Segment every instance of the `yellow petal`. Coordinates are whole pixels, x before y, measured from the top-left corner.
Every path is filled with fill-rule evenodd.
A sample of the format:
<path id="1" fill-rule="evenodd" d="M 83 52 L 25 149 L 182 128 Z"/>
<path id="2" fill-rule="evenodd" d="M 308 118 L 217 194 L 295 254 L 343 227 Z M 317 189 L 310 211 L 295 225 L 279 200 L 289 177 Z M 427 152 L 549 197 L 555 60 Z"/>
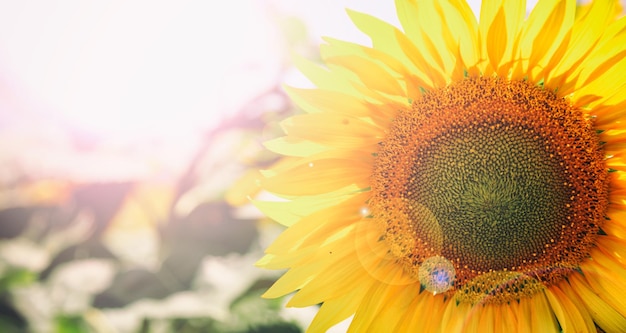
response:
<path id="1" fill-rule="evenodd" d="M 340 92 L 350 95 L 361 96 L 361 95 L 352 85 L 347 79 L 311 61 L 300 56 L 294 55 L 292 57 L 292 61 L 295 67 L 302 73 L 317 87 L 324 87 L 324 89 Z"/>
<path id="2" fill-rule="evenodd" d="M 387 53 L 380 49 L 368 47 L 328 37 L 323 37 L 323 40 L 327 42 L 327 45 L 322 45 L 324 57 L 345 56 L 357 55 L 358 56 L 376 61 L 377 64 L 394 73 L 401 76 L 408 74 L 408 71 L 405 65 L 393 55 Z"/>
<path id="3" fill-rule="evenodd" d="M 517 320 L 517 327 L 516 332 L 532 332 L 532 327 L 533 323 L 531 318 L 533 310 L 529 301 L 529 299 L 521 299 L 517 302 L 512 302 L 508 305 L 513 308 L 513 312 L 516 314 Z"/>
<path id="4" fill-rule="evenodd" d="M 507 328 L 501 325 L 502 319 L 500 316 L 496 316 L 495 312 L 498 305 L 489 304 L 484 305 L 479 319 L 478 326 L 482 332 L 487 333 L 496 333 L 502 330 Z"/>
<path id="5" fill-rule="evenodd" d="M 457 303 L 453 301 L 448 302 L 442 317 L 441 324 L 443 328 L 441 331 L 444 332 L 464 332 L 467 322 L 467 320 L 473 310 L 473 306 L 467 303 Z"/>
<path id="6" fill-rule="evenodd" d="M 472 75 L 478 75 L 476 67 L 480 60 L 481 45 L 478 36 L 478 25 L 475 15 L 465 0 L 451 0 L 449 1 L 441 1 L 435 2 L 435 5 L 440 7 L 440 15 L 443 21 L 443 29 L 448 31 L 448 37 L 444 39 L 449 43 L 447 51 L 456 54 L 455 44 L 458 44 L 458 48 L 464 67 Z M 453 76 L 453 80 L 460 79 Z"/>
<path id="7" fill-rule="evenodd" d="M 623 129 L 622 120 L 626 114 L 626 97 L 619 104 L 609 105 L 605 104 L 595 108 L 590 112 L 592 115 L 596 116 L 595 123 L 595 127 L 606 131 L 615 128 Z"/>
<path id="8" fill-rule="evenodd" d="M 398 78 L 394 77 L 386 70 L 374 62 L 365 58 L 354 56 L 330 56 L 324 55 L 325 63 L 338 65 L 349 70 L 355 74 L 364 85 L 370 89 L 377 90 L 387 94 L 399 96 L 406 96 L 406 92 L 403 87 L 399 84 Z M 322 50 L 326 50 L 324 47 Z"/>
<path id="9" fill-rule="evenodd" d="M 368 275 L 354 258 L 354 253 L 346 253 L 342 258 L 340 253 L 332 252 L 334 253 L 328 253 L 326 257 L 332 257 L 332 263 L 319 272 L 319 275 L 304 286 L 288 303 L 289 306 L 299 306 L 311 304 L 318 304 L 324 302 L 324 300 L 331 299 L 350 289 L 357 284 L 368 284 Z M 327 281 L 333 281 L 332 285 Z"/>
<path id="10" fill-rule="evenodd" d="M 613 64 L 621 60 L 614 56 L 623 51 L 624 40 L 626 32 L 626 18 L 621 19 L 613 22 L 604 27 L 603 33 L 589 53 L 577 67 L 572 69 L 569 76 L 572 78 L 569 82 L 565 83 L 561 89 L 567 94 L 572 93 L 590 83 L 593 77 L 597 77 L 604 72 Z M 589 91 L 586 95 L 590 95 Z M 602 93 L 600 96 L 606 95 Z"/>
<path id="11" fill-rule="evenodd" d="M 481 332 L 489 330 L 480 326 L 480 320 L 483 315 L 486 315 L 484 305 L 479 304 L 474 306 L 466 318 L 464 324 L 463 328 L 463 332 Z"/>
<path id="12" fill-rule="evenodd" d="M 370 195 L 367 191 L 350 197 L 344 197 L 328 198 L 327 207 L 318 211 L 309 214 L 304 217 L 298 215 L 296 223 L 286 230 L 267 248 L 266 252 L 271 253 L 280 253 L 286 250 L 292 251 L 303 246 L 310 246 L 323 243 L 339 230 L 357 221 L 362 218 L 362 208 Z M 331 205 L 332 201 L 337 205 Z"/>
<path id="13" fill-rule="evenodd" d="M 531 323 L 529 332 L 553 332 L 557 333 L 560 332 L 554 313 L 551 308 L 548 300 L 544 292 L 540 292 L 530 298 L 530 319 Z"/>
<path id="14" fill-rule="evenodd" d="M 450 53 L 449 43 L 457 44 L 451 47 L 454 50 L 458 49 L 458 40 L 446 40 L 444 33 L 444 24 L 441 10 L 437 7 L 437 1 L 396 0 L 396 5 L 398 16 L 403 27 L 409 38 L 422 52 L 426 60 L 431 64 L 446 74 L 450 74 L 455 66 L 457 59 L 455 59 L 456 53 Z M 433 36 L 441 36 L 445 38 L 433 38 Z"/>
<path id="15" fill-rule="evenodd" d="M 365 14 L 350 10 L 346 10 L 354 24 L 362 31 L 370 37 L 374 48 L 380 50 L 385 53 L 390 55 L 401 62 L 408 70 L 415 74 L 420 80 L 424 81 L 428 80 L 425 74 L 418 69 L 409 59 L 403 50 L 395 36 L 401 32 L 394 26 L 370 15 Z"/>
<path id="16" fill-rule="evenodd" d="M 626 331 L 626 318 L 620 314 L 612 307 L 604 301 L 595 293 L 591 289 L 587 283 L 582 278 L 579 274 L 572 274 L 569 278 L 570 283 L 575 292 L 580 296 L 586 307 L 596 323 L 604 330 L 610 332 L 622 332 Z"/>
<path id="17" fill-rule="evenodd" d="M 501 76 L 507 77 L 513 60 L 516 55 L 515 50 L 517 46 L 515 42 L 521 29 L 521 25 L 525 17 L 526 1 L 514 1 L 490 0 L 482 2 L 481 6 L 479 28 L 483 56 L 488 56 L 489 66 L 483 67 L 483 73 L 489 74 L 495 71 Z"/>
<path id="18" fill-rule="evenodd" d="M 428 88 L 443 87 L 449 82 L 450 78 L 438 69 L 432 66 L 431 62 L 428 62 L 425 57 L 423 52 L 417 48 L 417 46 L 405 35 L 401 32 L 397 31 L 395 36 L 400 46 L 407 57 L 419 70 L 421 72 L 426 74 L 426 82 L 430 87 Z"/>
<path id="19" fill-rule="evenodd" d="M 626 71 L 626 50 L 621 50 L 620 52 L 612 53 L 612 57 L 606 59 L 602 64 L 597 66 L 591 73 L 583 72 L 582 77 L 587 73 L 587 79 L 576 89 L 574 103 L 579 106 L 585 102 L 577 102 L 578 99 L 583 99 L 589 96 L 611 96 L 615 93 L 623 89 L 626 85 L 626 77 L 624 74 Z M 624 34 L 622 43 L 626 43 L 626 34 Z M 617 45 L 626 45 L 626 44 L 614 44 Z M 615 50 L 619 46 L 614 46 Z"/>
<path id="20" fill-rule="evenodd" d="M 392 287 L 400 290 L 391 298 L 387 302 L 376 316 L 376 319 L 368 328 L 370 332 L 379 332 L 392 331 L 397 332 L 400 330 L 394 329 L 398 324 L 404 313 L 410 312 L 412 309 L 410 305 L 412 301 L 419 294 L 419 285 L 414 285 L 410 287 L 400 286 Z M 424 317 L 425 320 L 428 317 Z"/>
<path id="21" fill-rule="evenodd" d="M 487 53 L 491 66 L 498 72 L 499 76 L 503 74 L 499 71 L 502 59 L 506 50 L 507 38 L 506 23 L 504 13 L 504 9 L 500 7 L 493 20 L 487 32 L 487 37 L 485 42 L 487 49 Z M 482 16 L 481 21 L 482 23 Z"/>
<path id="22" fill-rule="evenodd" d="M 384 283 L 374 283 L 359 306 L 348 331 L 349 332 L 367 332 L 373 320 L 377 318 L 377 314 L 385 307 L 389 305 L 387 304 L 405 290 L 405 288 L 401 286 L 395 286 Z M 389 322 L 390 326 L 396 323 L 390 323 Z"/>
<path id="23" fill-rule="evenodd" d="M 611 256 L 615 260 L 619 262 L 622 266 L 626 267 L 626 240 L 617 237 L 606 235 L 601 238 L 597 245 L 599 249 L 605 253 L 606 255 Z"/>
<path id="24" fill-rule="evenodd" d="M 557 317 L 559 324 L 563 330 L 563 332 L 574 332 L 578 331 L 583 332 L 595 332 L 595 326 L 587 311 L 583 307 L 578 298 L 573 299 L 561 290 L 561 286 L 571 289 L 566 281 L 565 281 L 558 285 L 554 285 L 547 289 L 545 293 L 552 309 Z"/>
<path id="25" fill-rule="evenodd" d="M 377 145 L 384 135 L 383 129 L 363 121 L 357 118 L 345 115 L 324 113 L 315 113 L 313 114 L 297 115 L 284 120 L 281 124 L 286 134 L 306 140 L 312 141 L 322 145 L 340 149 L 348 149 L 359 148 L 367 150 L 367 148 Z M 376 151 L 374 147 L 372 152 Z"/>
<path id="26" fill-rule="evenodd" d="M 455 303 L 450 298 L 446 299 L 442 294 L 434 296 L 429 293 L 422 292 L 419 296 L 416 297 L 416 302 L 412 303 L 418 305 L 415 307 L 416 313 L 423 314 L 420 316 L 412 316 L 417 319 L 414 325 L 417 328 L 411 332 L 434 332 L 439 331 L 442 327 L 444 312 L 446 308 L 446 303 Z"/>
<path id="27" fill-rule="evenodd" d="M 593 1 L 583 15 L 577 15 L 576 21 L 572 28 L 571 40 L 563 56 L 551 71 L 545 81 L 547 86 L 554 87 L 560 87 L 566 83 L 568 79 L 571 80 L 571 76 L 575 73 L 574 69 L 578 68 L 580 64 L 595 46 L 606 27 L 614 17 L 614 10 L 615 4 L 612 4 L 608 1 Z M 567 90 L 563 93 L 569 93 Z"/>
<path id="28" fill-rule="evenodd" d="M 298 251 L 294 251 L 286 253 L 275 254 L 269 253 L 266 254 L 260 259 L 255 263 L 256 266 L 268 269 L 283 269 L 305 265 L 306 263 L 311 261 L 311 259 L 319 249 L 307 248 L 309 249 L 303 249 Z"/>
<path id="29" fill-rule="evenodd" d="M 356 97 L 339 92 L 322 89 L 303 89 L 286 86 L 285 90 L 291 99 L 301 108 L 308 113 L 331 112 L 355 116 L 365 116 L 369 115 L 368 110 L 362 98 L 361 99 Z"/>
<path id="30" fill-rule="evenodd" d="M 617 105 L 623 103 L 626 99 L 626 84 L 620 88 L 616 90 L 614 94 L 610 95 L 604 94 L 598 102 L 594 102 L 590 104 L 590 107 L 594 109 L 601 106 L 605 105 Z"/>
<path id="31" fill-rule="evenodd" d="M 308 265 L 292 268 L 279 278 L 262 296 L 264 298 L 277 298 L 288 294 L 301 288 L 305 285 L 312 279 L 317 276 L 318 272 L 326 266 L 328 262 L 320 261 L 316 261 Z M 313 303 L 308 305 L 314 305 Z"/>
<path id="32" fill-rule="evenodd" d="M 625 42 L 626 42 L 626 19 L 613 23 L 609 28 L 605 28 L 605 33 L 599 41 L 597 46 L 590 54 L 582 64 L 581 76 L 579 80 L 583 81 L 579 85 L 584 85 L 592 81 L 599 76 L 597 72 L 604 72 L 613 64 L 617 62 L 621 59 L 618 55 L 623 55 Z M 614 83 L 621 83 L 622 81 Z"/>
<path id="33" fill-rule="evenodd" d="M 624 289 L 623 285 L 626 283 L 626 269 L 623 268 L 614 270 L 609 270 L 605 267 L 596 263 L 591 260 L 589 260 L 580 265 L 586 280 L 595 292 L 602 299 L 614 309 L 619 312 L 622 316 L 626 316 L 626 299 L 623 298 L 622 292 Z M 592 251 L 592 258 L 596 258 L 600 255 L 597 249 L 594 254 Z"/>
<path id="34" fill-rule="evenodd" d="M 302 196 L 289 201 L 253 201 L 256 207 L 268 217 L 286 226 L 292 225 L 298 221 L 303 217 L 328 207 L 346 200 L 354 196 L 359 189 L 353 185 L 349 187 L 340 189 L 334 192 L 315 196 Z"/>
<path id="35" fill-rule="evenodd" d="M 363 282 L 355 285 L 344 295 L 324 301 L 318 312 L 308 328 L 306 332 L 326 332 L 331 327 L 355 313 L 364 296 L 365 292 L 369 289 L 370 284 Z"/>
<path id="36" fill-rule="evenodd" d="M 522 60 L 523 72 L 527 74 L 531 80 L 537 81 L 541 79 L 548 64 L 558 52 L 560 48 L 566 48 L 567 43 L 563 43 L 568 40 L 574 20 L 575 14 L 576 1 L 572 0 L 544 0 L 538 2 L 530 14 L 525 24 L 520 37 L 518 49 Z M 551 36 L 547 39 L 543 36 Z"/>
<path id="37" fill-rule="evenodd" d="M 228 189 L 225 194 L 224 198 L 227 203 L 233 206 L 242 206 L 250 202 L 250 198 L 255 196 L 261 189 L 254 180 L 259 179 L 260 175 L 259 171 L 255 169 L 250 169 L 245 172 L 243 176 L 236 180 Z"/>
<path id="38" fill-rule="evenodd" d="M 401 106 L 393 106 L 394 103 L 386 99 L 382 100 L 372 100 L 368 101 L 365 96 L 356 97 L 339 92 L 323 89 L 304 89 L 289 87 L 285 87 L 285 90 L 289 96 L 300 108 L 309 113 L 318 113 L 322 112 L 331 113 L 335 115 L 349 116 L 361 118 L 370 118 L 373 124 L 385 123 L 385 119 L 393 119 Z M 387 126 L 379 126 L 377 127 L 387 128 Z M 412 80 L 409 85 L 413 83 Z"/>
<path id="39" fill-rule="evenodd" d="M 304 157 L 324 152 L 328 150 L 329 148 L 312 141 L 304 140 L 300 138 L 289 136 L 285 136 L 263 142 L 264 147 L 270 151 L 286 156 L 299 157 Z"/>
<path id="40" fill-rule="evenodd" d="M 441 53 L 445 54 L 447 52 L 439 52 L 433 42 L 428 36 L 441 36 L 441 23 L 438 13 L 434 12 L 431 1 L 423 1 L 419 4 L 414 0 L 396 0 L 395 3 L 397 11 L 397 15 L 404 31 L 409 40 L 417 47 L 427 63 L 431 66 L 436 66 L 441 72 L 446 73 L 445 67 L 441 57 Z"/>

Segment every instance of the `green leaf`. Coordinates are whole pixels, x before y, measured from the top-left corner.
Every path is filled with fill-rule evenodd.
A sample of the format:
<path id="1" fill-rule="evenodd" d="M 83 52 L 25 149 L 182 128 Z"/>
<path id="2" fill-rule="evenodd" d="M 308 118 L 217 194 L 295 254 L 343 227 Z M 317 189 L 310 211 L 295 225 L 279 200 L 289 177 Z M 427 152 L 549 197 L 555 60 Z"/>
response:
<path id="1" fill-rule="evenodd" d="M 7 291 L 16 287 L 30 284 L 37 280 L 37 274 L 28 270 L 24 269 L 11 269 L 2 276 L 0 276 L 0 293 Z"/>
<path id="2" fill-rule="evenodd" d="M 88 328 L 86 324 L 82 318 L 77 316 L 60 316 L 55 319 L 56 333 L 87 333 L 89 332 Z"/>

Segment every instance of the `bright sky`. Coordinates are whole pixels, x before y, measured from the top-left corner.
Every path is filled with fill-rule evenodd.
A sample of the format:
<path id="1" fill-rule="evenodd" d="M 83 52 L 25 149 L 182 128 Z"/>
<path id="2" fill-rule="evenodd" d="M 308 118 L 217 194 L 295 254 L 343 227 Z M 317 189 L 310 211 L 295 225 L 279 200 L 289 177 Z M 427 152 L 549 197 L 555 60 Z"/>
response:
<path id="1" fill-rule="evenodd" d="M 215 1 L 195 0 L 165 1 L 137 1 L 111 0 L 105 1 L 65 0 L 61 1 L 4 1 L 0 3 L 0 72 L 16 94 L 27 100 L 22 102 L 62 117 L 90 131 L 128 135 L 169 131 L 180 134 L 192 128 L 208 126 L 236 103 L 238 98 L 260 84 L 259 79 L 272 80 L 280 59 L 275 55 L 281 51 L 276 39 L 276 31 L 269 25 L 259 1 L 245 0 Z"/>

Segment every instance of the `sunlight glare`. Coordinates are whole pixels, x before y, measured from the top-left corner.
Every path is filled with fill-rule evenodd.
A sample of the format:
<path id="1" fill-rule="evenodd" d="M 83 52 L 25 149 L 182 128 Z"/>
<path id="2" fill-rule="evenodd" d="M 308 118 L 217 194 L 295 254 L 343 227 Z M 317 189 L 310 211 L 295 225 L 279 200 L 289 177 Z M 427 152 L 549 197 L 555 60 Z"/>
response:
<path id="1" fill-rule="evenodd" d="M 34 99 L 51 113 L 51 117 L 97 135 L 140 137 L 149 136 L 168 137 L 188 134 L 197 130 L 211 128 L 237 105 L 238 100 L 274 80 L 280 57 L 275 32 L 258 2 L 247 0 L 213 2 L 200 0 L 170 1 L 37 1 L 36 6 L 29 2 L 11 1 L 0 4 L 0 68 L 9 73 L 11 82 L 25 91 L 24 95 Z"/>

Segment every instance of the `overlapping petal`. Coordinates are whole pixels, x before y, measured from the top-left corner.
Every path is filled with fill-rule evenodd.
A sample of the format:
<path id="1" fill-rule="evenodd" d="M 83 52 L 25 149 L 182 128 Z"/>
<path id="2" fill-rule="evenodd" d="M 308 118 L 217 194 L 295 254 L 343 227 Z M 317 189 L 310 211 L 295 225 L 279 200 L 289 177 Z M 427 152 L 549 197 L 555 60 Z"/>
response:
<path id="1" fill-rule="evenodd" d="M 528 15 L 524 1 L 486 0 L 482 5 L 478 21 L 464 0 L 395 0 L 401 26 L 397 27 L 369 15 L 352 11 L 347 12 L 356 26 L 371 38 L 372 46 L 363 46 L 328 38 L 321 49 L 323 66 L 296 57 L 296 66 L 318 87 L 314 89 L 286 88 L 292 99 L 306 113 L 289 118 L 282 123 L 286 136 L 266 142 L 268 149 L 290 157 L 262 174 L 261 187 L 286 199 L 282 202 L 260 202 L 257 206 L 270 217 L 290 227 L 267 249 L 267 255 L 258 262 L 261 267 L 289 269 L 264 296 L 277 297 L 296 291 L 291 306 L 322 305 L 309 330 L 313 332 L 324 331 L 353 314 L 351 332 L 495 332 L 512 331 L 525 332 L 596 331 L 596 326 L 607 332 L 626 332 L 626 303 L 621 296 L 626 279 L 626 140 L 626 128 L 623 121 L 626 111 L 626 18 L 616 19 L 616 1 L 596 1 L 583 9 L 578 8 L 575 0 L 540 0 Z M 551 91 L 583 111 L 597 133 L 607 158 L 605 163 L 609 176 L 609 207 L 596 243 L 578 269 L 557 283 L 546 283 L 545 289 L 508 303 L 477 303 L 459 302 L 449 295 L 434 295 L 425 290 L 399 259 L 395 261 L 381 231 L 368 220 L 367 211 L 373 167 L 380 142 L 385 139 L 399 112 L 410 108 L 414 99 L 468 77 L 479 76 L 527 81 Z"/>

